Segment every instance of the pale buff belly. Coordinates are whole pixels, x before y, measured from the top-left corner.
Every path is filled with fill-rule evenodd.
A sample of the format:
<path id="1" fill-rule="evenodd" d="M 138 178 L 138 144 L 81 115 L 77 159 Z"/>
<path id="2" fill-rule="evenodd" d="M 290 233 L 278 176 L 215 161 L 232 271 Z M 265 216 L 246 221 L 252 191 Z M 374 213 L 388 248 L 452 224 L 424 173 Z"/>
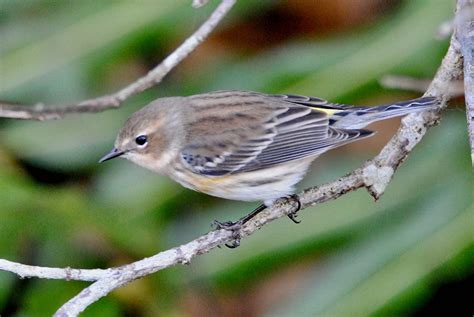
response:
<path id="1" fill-rule="evenodd" d="M 214 196 L 232 200 L 251 201 L 264 201 L 266 205 L 271 205 L 274 200 L 290 195 L 294 192 L 295 186 L 304 176 L 311 162 L 315 158 L 307 158 L 302 160 L 280 165 L 262 170 L 249 172 L 232 174 L 224 176 L 214 176 L 212 177 L 200 175 L 187 170 L 174 170 L 169 176 L 176 181 L 185 187 Z"/>

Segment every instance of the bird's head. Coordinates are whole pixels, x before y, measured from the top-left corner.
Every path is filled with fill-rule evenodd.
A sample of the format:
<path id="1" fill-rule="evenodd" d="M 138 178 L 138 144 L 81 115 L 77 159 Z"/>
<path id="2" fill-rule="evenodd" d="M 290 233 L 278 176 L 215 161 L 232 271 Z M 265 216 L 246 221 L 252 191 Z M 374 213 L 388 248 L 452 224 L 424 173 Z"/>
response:
<path id="1" fill-rule="evenodd" d="M 152 170 L 160 172 L 167 159 L 167 152 L 169 152 L 170 136 L 170 131 L 166 131 L 172 126 L 167 121 L 175 119 L 170 107 L 176 106 L 173 101 L 174 98 L 162 98 L 155 101 L 130 116 L 126 121 L 117 136 L 113 149 L 99 160 L 100 163 L 118 157 L 123 157 L 139 165 Z"/>

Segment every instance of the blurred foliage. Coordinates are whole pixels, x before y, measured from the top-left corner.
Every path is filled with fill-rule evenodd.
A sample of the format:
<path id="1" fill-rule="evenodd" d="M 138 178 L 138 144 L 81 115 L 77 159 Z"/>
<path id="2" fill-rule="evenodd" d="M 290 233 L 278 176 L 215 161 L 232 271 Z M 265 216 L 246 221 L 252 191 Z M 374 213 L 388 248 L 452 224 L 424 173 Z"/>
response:
<path id="1" fill-rule="evenodd" d="M 452 16 L 453 1 L 307 0 L 303 1 L 241 1 L 207 41 L 157 87 L 127 101 L 121 109 L 92 115 L 74 115 L 56 122 L 0 121 L 0 257 L 35 265 L 104 268 L 130 262 L 193 239 L 209 230 L 212 219 L 237 219 L 256 205 L 226 201 L 191 192 L 163 177 L 153 175 L 123 160 L 97 165 L 97 159 L 111 147 L 115 134 L 127 116 L 158 96 L 195 93 L 216 89 L 243 89 L 270 92 L 287 92 L 314 95 L 340 102 L 372 104 L 415 97 L 411 94 L 384 90 L 376 81 L 386 73 L 432 77 L 448 45 L 433 39 L 438 25 Z M 196 259 L 190 266 L 172 268 L 132 283 L 91 306 L 83 316 L 184 316 L 207 315 L 278 316 L 417 315 L 429 311 L 437 291 L 452 281 L 470 283 L 474 261 L 474 224 L 473 181 L 463 112 L 449 109 L 439 126 L 433 128 L 400 169 L 383 197 L 376 203 L 362 190 L 301 212 L 301 225 L 282 219 L 244 240 L 238 250 L 220 249 Z M 67 103 L 112 91 L 134 80 L 162 59 L 206 18 L 218 1 L 196 11 L 188 1 L 118 1 L 0 0 L 0 98 L 21 102 Z M 0 272 L 0 316 L 48 316 L 88 283 L 41 280 L 21 280 L 9 273 Z M 397 120 L 377 125 L 380 134 L 372 139 L 328 153 L 318 160 L 300 188 L 332 180 L 356 167 L 379 150 L 394 131 Z M 436 303 L 471 314 L 464 299 L 438 298 Z"/>

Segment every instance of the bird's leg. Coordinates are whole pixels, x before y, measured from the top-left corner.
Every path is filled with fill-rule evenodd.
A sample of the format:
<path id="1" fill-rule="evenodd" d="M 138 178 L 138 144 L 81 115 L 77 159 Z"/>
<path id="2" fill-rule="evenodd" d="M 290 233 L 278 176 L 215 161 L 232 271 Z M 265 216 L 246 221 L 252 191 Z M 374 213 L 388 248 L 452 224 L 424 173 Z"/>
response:
<path id="1" fill-rule="evenodd" d="M 236 221 L 229 221 L 221 222 L 215 219 L 212 224 L 217 230 L 223 229 L 227 230 L 232 231 L 234 240 L 230 243 L 226 243 L 225 246 L 231 249 L 237 248 L 240 244 L 240 236 L 239 231 L 242 226 L 253 218 L 268 207 L 262 204 L 253 210 L 253 211 Z M 295 193 L 294 195 L 288 196 L 287 199 L 292 199 L 297 204 L 295 209 L 288 214 L 288 218 L 292 221 L 297 224 L 301 222 L 295 218 L 298 217 L 298 212 L 301 208 L 301 203 L 298 197 Z"/>
<path id="2" fill-rule="evenodd" d="M 296 220 L 296 219 L 298 215 L 298 211 L 300 210 L 302 206 L 298 196 L 295 194 L 288 196 L 288 199 L 291 199 L 297 203 L 297 207 L 287 215 L 289 219 L 293 221 L 296 224 L 298 224 L 302 221 Z"/>
<path id="3" fill-rule="evenodd" d="M 225 245 L 230 248 L 237 248 L 240 244 L 240 238 L 239 231 L 242 226 L 243 225 L 254 217 L 263 210 L 267 208 L 264 204 L 262 204 L 245 216 L 241 218 L 235 222 L 230 221 L 222 222 L 215 220 L 213 222 L 213 226 L 217 229 L 223 229 L 232 231 L 233 235 L 234 241 Z"/>
<path id="4" fill-rule="evenodd" d="M 267 208 L 264 204 L 262 204 L 245 216 L 234 222 L 230 221 L 222 222 L 215 220 L 214 219 L 213 224 L 216 228 L 217 229 L 221 229 L 232 230 L 234 231 L 240 229 L 240 227 L 246 223 L 262 211 Z"/>
<path id="5" fill-rule="evenodd" d="M 242 224 L 239 223 L 240 220 L 236 222 L 229 221 L 221 222 L 217 220 L 214 220 L 211 225 L 217 230 L 221 230 L 222 229 L 227 230 L 232 232 L 232 238 L 233 238 L 232 242 L 224 244 L 229 248 L 233 248 L 231 249 L 238 247 L 240 244 L 240 235 L 239 231 L 241 227 Z"/>
<path id="6" fill-rule="evenodd" d="M 223 229 L 228 230 L 233 232 L 233 242 L 225 244 L 228 248 L 237 248 L 240 244 L 240 238 L 239 231 L 243 225 L 249 221 L 262 211 L 268 207 L 264 204 L 261 204 L 255 209 L 251 212 L 237 221 L 233 222 L 231 221 L 221 222 L 215 219 L 212 224 L 217 230 Z M 295 210 L 291 211 L 288 215 L 289 219 L 293 221 L 294 223 L 298 224 L 302 221 L 297 220 L 297 214 L 301 207 L 301 203 L 297 195 L 294 194 L 287 197 L 287 199 L 290 199 L 297 203 Z"/>

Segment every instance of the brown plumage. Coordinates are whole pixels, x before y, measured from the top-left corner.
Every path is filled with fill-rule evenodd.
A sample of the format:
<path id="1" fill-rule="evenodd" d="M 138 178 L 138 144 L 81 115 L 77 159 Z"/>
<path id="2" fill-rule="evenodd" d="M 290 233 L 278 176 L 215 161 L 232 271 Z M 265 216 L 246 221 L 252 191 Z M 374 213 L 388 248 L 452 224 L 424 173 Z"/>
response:
<path id="1" fill-rule="evenodd" d="M 186 187 L 215 196 L 236 200 L 263 200 L 267 206 L 276 199 L 293 193 L 295 184 L 301 180 L 313 160 L 326 151 L 372 135 L 372 131 L 361 129 L 371 122 L 437 107 L 439 102 L 431 96 L 409 101 L 374 107 L 362 107 L 334 104 L 318 98 L 288 95 L 271 95 L 242 91 L 219 91 L 186 97 L 159 98 L 134 114 L 126 121 L 115 142 L 115 149 L 101 160 L 122 156 L 141 166 L 170 177 Z"/>

